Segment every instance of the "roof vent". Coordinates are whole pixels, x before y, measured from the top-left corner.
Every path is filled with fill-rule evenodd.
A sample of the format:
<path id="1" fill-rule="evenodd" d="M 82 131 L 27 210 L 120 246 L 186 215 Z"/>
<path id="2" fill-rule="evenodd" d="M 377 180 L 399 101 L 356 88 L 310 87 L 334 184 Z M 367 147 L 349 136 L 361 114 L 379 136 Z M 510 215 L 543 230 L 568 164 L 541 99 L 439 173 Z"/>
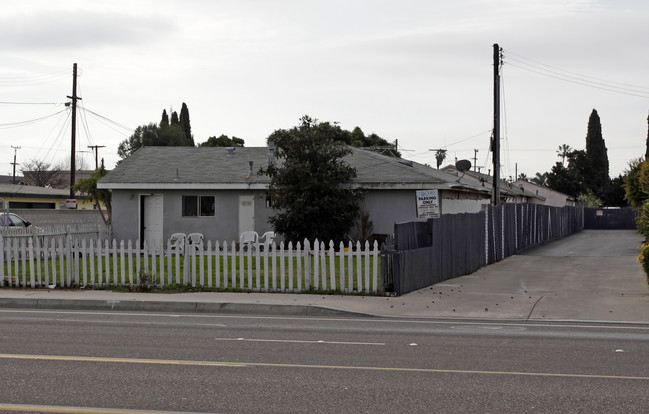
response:
<path id="1" fill-rule="evenodd" d="M 248 179 L 252 178 L 254 174 L 253 173 L 253 161 L 248 161 L 249 167 L 249 172 L 247 177 Z"/>
<path id="2" fill-rule="evenodd" d="M 229 156 L 234 155 L 235 149 L 235 147 L 227 147 L 225 148 L 226 152 L 226 156 L 227 155 Z"/>

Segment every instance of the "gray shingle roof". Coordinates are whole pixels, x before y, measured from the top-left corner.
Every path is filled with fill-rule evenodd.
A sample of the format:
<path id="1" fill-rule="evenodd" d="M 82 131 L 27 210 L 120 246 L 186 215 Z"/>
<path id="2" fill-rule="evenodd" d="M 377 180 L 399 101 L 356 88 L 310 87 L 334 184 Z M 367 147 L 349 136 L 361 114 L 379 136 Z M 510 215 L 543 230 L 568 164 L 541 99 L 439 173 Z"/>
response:
<path id="1" fill-rule="evenodd" d="M 231 151 L 223 147 L 146 147 L 138 150 L 125 160 L 106 176 L 100 180 L 99 187 L 115 189 L 124 188 L 203 188 L 207 189 L 230 188 L 262 188 L 269 182 L 268 177 L 257 175 L 259 168 L 268 165 L 268 147 L 238 147 Z M 394 188 L 461 189 L 485 192 L 469 180 L 460 180 L 455 176 L 418 163 L 386 156 L 370 151 L 352 147 L 352 154 L 345 158 L 357 171 L 357 177 L 353 182 L 363 188 Z M 252 169 L 253 175 L 249 176 L 251 160 L 253 164 Z"/>
<path id="2" fill-rule="evenodd" d="M 0 196 L 4 196 L 8 197 L 13 196 L 28 196 L 41 197 L 62 198 L 64 199 L 69 198 L 69 189 L 60 189 L 14 184 L 0 184 Z"/>

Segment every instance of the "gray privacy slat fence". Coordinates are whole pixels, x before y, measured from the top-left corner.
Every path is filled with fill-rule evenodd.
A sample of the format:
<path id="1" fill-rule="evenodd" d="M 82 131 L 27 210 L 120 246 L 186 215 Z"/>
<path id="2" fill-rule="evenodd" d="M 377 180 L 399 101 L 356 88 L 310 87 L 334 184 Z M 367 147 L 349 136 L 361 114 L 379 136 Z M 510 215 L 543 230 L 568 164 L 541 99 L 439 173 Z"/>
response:
<path id="1" fill-rule="evenodd" d="M 428 286 L 446 280 L 471 273 L 488 264 L 494 263 L 528 248 L 561 238 L 582 230 L 584 221 L 584 214 L 582 206 L 561 208 L 530 204 L 506 204 L 500 207 L 487 206 L 483 212 L 468 214 L 443 215 L 439 218 L 421 222 L 400 223 L 395 225 L 395 237 L 393 246 L 387 245 L 382 254 L 382 278 L 384 285 L 398 295 Z"/>

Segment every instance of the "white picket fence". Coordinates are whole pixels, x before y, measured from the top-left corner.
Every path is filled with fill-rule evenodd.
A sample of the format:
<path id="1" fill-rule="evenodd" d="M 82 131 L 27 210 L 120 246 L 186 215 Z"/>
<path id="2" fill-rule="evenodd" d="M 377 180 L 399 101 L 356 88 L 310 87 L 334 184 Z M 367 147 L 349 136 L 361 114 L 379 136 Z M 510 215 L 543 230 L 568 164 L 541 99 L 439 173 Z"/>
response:
<path id="1" fill-rule="evenodd" d="M 39 226 L 21 227 L 10 227 L 4 226 L 0 227 L 0 237 L 6 239 L 10 239 L 30 238 L 35 236 L 41 238 L 41 244 L 49 243 L 50 239 L 55 238 L 65 238 L 68 236 L 75 238 L 91 238 L 104 240 L 110 237 L 111 231 L 111 227 L 107 225 L 88 223 L 74 223 L 76 224 Z"/>
<path id="2" fill-rule="evenodd" d="M 339 244 L 336 250 L 333 241 L 327 245 L 323 242 L 288 244 L 273 245 L 266 251 L 259 245 L 249 249 L 240 248 L 236 243 L 209 242 L 199 247 L 185 245 L 184 253 L 168 244 L 166 249 L 139 248 L 139 242 L 76 238 L 71 235 L 43 242 L 40 237 L 3 238 L 0 234 L 0 278 L 6 286 L 29 287 L 33 288 L 54 285 L 58 287 L 145 286 L 167 287 L 176 285 L 231 290 L 278 292 L 338 291 L 343 292 L 376 293 L 381 291 L 379 271 L 379 252 L 378 243 Z"/>

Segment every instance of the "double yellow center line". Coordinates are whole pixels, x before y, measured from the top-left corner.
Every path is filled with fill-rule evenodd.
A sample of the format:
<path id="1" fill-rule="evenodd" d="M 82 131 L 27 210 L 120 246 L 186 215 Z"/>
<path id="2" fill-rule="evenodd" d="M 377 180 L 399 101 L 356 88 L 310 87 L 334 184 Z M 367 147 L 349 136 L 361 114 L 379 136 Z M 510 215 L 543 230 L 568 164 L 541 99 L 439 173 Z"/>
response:
<path id="1" fill-rule="evenodd" d="M 351 366 L 329 365 L 269 363 L 257 362 L 236 362 L 214 361 L 185 360 L 127 358 L 80 356 L 48 355 L 13 354 L 0 354 L 0 359 L 54 361 L 104 363 L 166 365 L 213 367 L 234 367 L 238 368 L 253 367 L 296 368 L 343 370 L 399 372 L 440 373 L 523 376 L 577 378 L 602 379 L 629 380 L 640 380 L 649 381 L 649 376 L 634 376 L 614 375 L 537 372 L 502 371 L 422 368 L 387 367 L 373 366 Z"/>

